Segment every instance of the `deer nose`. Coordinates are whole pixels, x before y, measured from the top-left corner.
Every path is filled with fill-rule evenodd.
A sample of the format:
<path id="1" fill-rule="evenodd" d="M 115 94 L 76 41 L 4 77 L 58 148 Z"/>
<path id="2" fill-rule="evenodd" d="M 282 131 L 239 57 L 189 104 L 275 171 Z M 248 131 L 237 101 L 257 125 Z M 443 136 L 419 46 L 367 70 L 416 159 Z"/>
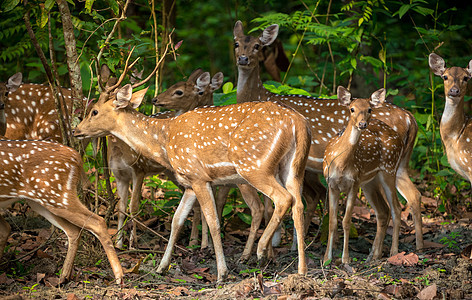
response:
<path id="1" fill-rule="evenodd" d="M 4 103 L 0 103 L 0 109 L 4 109 L 5 108 L 5 104 Z"/>
<path id="2" fill-rule="evenodd" d="M 360 121 L 358 125 L 359 129 L 365 129 L 367 126 L 367 122 L 363 121 Z"/>
<path id="3" fill-rule="evenodd" d="M 249 60 L 247 56 L 239 56 L 238 60 L 238 64 L 241 65 L 247 65 L 249 64 Z"/>
<path id="4" fill-rule="evenodd" d="M 158 101 L 156 96 L 155 98 L 152 99 L 152 103 L 153 105 L 157 105 Z"/>
<path id="5" fill-rule="evenodd" d="M 448 93 L 449 96 L 455 97 L 459 96 L 460 92 L 460 90 L 458 88 L 454 86 L 454 87 L 451 88 Z"/>

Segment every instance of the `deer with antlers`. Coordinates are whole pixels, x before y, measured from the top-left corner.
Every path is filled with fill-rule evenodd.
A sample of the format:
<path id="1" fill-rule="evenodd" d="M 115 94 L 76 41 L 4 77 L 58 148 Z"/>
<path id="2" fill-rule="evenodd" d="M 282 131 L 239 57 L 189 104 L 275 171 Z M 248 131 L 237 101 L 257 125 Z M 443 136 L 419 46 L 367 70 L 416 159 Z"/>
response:
<path id="1" fill-rule="evenodd" d="M 259 75 L 258 53 L 263 46 L 271 44 L 278 34 L 278 25 L 275 24 L 267 27 L 259 37 L 248 36 L 244 34 L 242 24 L 239 20 L 235 25 L 234 29 L 235 55 L 238 68 L 238 76 L 237 95 L 238 101 L 278 101 L 296 110 L 306 118 L 310 124 L 312 141 L 306 169 L 306 178 L 311 178 L 310 183 L 313 197 L 320 194 L 315 191 L 321 186 L 315 182 L 317 174 L 321 174 L 324 154 L 328 141 L 338 133 L 347 124 L 348 110 L 336 100 L 322 99 L 297 95 L 280 95 L 272 93 L 265 89 Z M 411 208 L 416 232 L 416 249 L 423 249 L 422 223 L 420 203 L 420 193 L 410 179 L 408 173 L 409 168 L 408 164 L 413 148 L 418 128 L 416 121 L 411 113 L 392 104 L 386 103 L 381 107 L 375 110 L 372 117 L 381 120 L 397 132 L 402 139 L 405 146 L 397 172 L 396 183 L 396 188 L 407 201 Z M 310 190 L 305 183 L 304 192 Z"/>
<path id="2" fill-rule="evenodd" d="M 132 191 L 130 203 L 130 215 L 133 216 L 137 213 L 142 186 L 144 178 L 147 176 L 163 173 L 172 180 L 174 178 L 173 174 L 161 165 L 154 161 L 146 158 L 136 152 L 128 145 L 116 137 L 110 136 L 108 140 L 108 148 L 109 146 L 108 159 L 110 168 L 115 176 L 119 198 L 119 211 L 126 211 L 128 199 L 129 184 L 132 182 Z M 220 72 L 216 74 L 210 79 L 209 73 L 197 68 L 189 77 L 186 81 L 179 82 L 170 87 L 153 100 L 154 105 L 165 107 L 175 111 L 156 114 L 150 117 L 161 119 L 174 117 L 195 108 L 213 104 L 213 92 L 217 89 L 221 87 L 223 80 L 223 74 Z M 122 230 L 125 219 L 125 215 L 120 213 L 118 216 L 118 226 L 119 230 L 117 236 L 116 245 L 119 249 L 123 247 L 123 239 Z M 130 240 L 130 248 L 137 244 L 136 227 L 135 221 L 133 223 Z M 199 231 L 193 230 L 190 239 L 191 242 L 197 240 Z M 195 217 L 200 215 L 199 208 L 195 212 Z M 197 229 L 198 224 L 194 224 L 193 228 Z M 203 243 L 208 240 L 202 239 Z M 200 219 L 195 218 L 196 222 Z"/>
<path id="3" fill-rule="evenodd" d="M 61 283 L 71 278 L 73 265 L 80 240 L 81 231 L 85 229 L 94 234 L 100 241 L 106 253 L 114 273 L 116 282 L 121 284 L 123 276 L 123 271 L 109 235 L 103 218 L 89 211 L 80 201 L 77 195 L 77 186 L 80 179 L 80 174 L 83 173 L 81 156 L 74 150 L 61 144 L 44 141 L 21 141 L 0 139 L 0 148 L 0 207 L 5 208 L 17 201 L 23 200 L 36 212 L 49 220 L 52 224 L 61 229 L 66 233 L 68 240 L 68 248 L 60 278 Z M 10 226 L 0 215 L 0 257 L 2 256 L 10 231 Z"/>
<path id="4" fill-rule="evenodd" d="M 344 240 L 342 260 L 345 264 L 349 263 L 349 251 L 348 247 L 353 205 L 361 186 L 377 216 L 377 233 L 368 260 L 381 258 L 382 252 L 382 247 L 389 221 L 389 205 L 393 221 L 393 234 L 390 256 L 398 253 L 401 208 L 397 196 L 395 187 L 397 170 L 404 146 L 403 141 L 397 132 L 381 121 L 371 118 L 374 109 L 380 108 L 384 104 L 386 92 L 384 88 L 373 93 L 370 99 L 357 98 L 352 100 L 351 94 L 343 87 L 339 86 L 337 91 L 338 99 L 341 105 L 348 107 L 350 115 L 346 128 L 330 140 L 326 148 L 323 165 L 323 173 L 326 179 L 329 190 L 329 231 L 327 248 L 324 257 L 325 261 L 331 260 L 337 226 L 337 215 L 340 193 L 346 193 L 346 206 L 343 221 Z M 379 184 L 382 187 L 388 202 L 388 206 L 378 189 Z"/>
<path id="5" fill-rule="evenodd" d="M 155 119 L 147 117 L 134 110 L 141 102 L 147 89 L 132 93 L 133 86 L 142 85 L 145 81 L 132 86 L 128 84 L 118 89 L 128 68 L 126 67 L 116 85 L 108 88 L 104 91 L 87 116 L 75 129 L 75 136 L 79 138 L 103 136 L 111 134 L 115 135 L 144 156 L 157 162 L 173 172 L 180 184 L 186 188 L 178 208 L 173 218 L 171 236 L 164 256 L 158 269 L 159 272 L 165 271 L 170 262 L 170 254 L 177 235 L 189 210 L 197 198 L 209 226 L 215 250 L 218 273 L 218 282 L 224 280 L 228 272 L 224 257 L 219 225 L 211 185 L 248 183 L 270 197 L 275 202 L 275 211 L 268 226 L 261 237 L 257 252 L 258 258 L 263 259 L 274 254 L 267 252 L 270 239 L 288 208 L 292 207 L 294 221 L 298 236 L 298 272 L 303 274 L 307 272 L 304 252 L 303 205 L 300 192 L 310 141 L 310 133 L 306 119 L 293 110 L 277 103 L 269 102 L 243 104 L 219 107 L 198 108 L 175 118 L 167 119 Z"/>

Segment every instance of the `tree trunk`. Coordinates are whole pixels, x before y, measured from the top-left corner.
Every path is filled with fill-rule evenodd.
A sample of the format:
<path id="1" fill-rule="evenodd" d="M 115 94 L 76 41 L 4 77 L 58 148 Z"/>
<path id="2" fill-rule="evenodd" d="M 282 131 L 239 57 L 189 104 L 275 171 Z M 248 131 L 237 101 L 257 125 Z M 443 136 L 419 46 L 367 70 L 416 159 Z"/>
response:
<path id="1" fill-rule="evenodd" d="M 82 82 L 79 63 L 78 62 L 78 55 L 76 49 L 76 42 L 74 34 L 74 28 L 72 22 L 71 14 L 66 0 L 57 0 L 58 7 L 61 15 L 65 45 L 69 75 L 73 100 L 73 112 L 78 111 L 83 111 L 83 101 Z M 78 126 L 79 120 L 77 117 L 73 116 L 71 123 L 73 129 L 77 124 Z"/>

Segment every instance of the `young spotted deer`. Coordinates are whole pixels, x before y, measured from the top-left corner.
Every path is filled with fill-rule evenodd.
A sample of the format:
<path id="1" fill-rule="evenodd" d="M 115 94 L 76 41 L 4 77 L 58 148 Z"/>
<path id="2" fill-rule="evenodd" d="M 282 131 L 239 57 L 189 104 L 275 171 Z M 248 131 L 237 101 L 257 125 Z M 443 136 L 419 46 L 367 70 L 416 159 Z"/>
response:
<path id="1" fill-rule="evenodd" d="M 81 231 L 85 229 L 94 234 L 100 241 L 104 248 L 114 273 L 117 284 L 122 282 L 123 271 L 108 234 L 106 224 L 102 218 L 86 209 L 77 196 L 77 187 L 82 171 L 82 159 L 76 151 L 61 144 L 44 141 L 32 141 L 0 140 L 0 207 L 5 208 L 19 200 L 25 201 L 33 210 L 47 219 L 54 225 L 66 233 L 68 240 L 68 248 L 60 278 L 60 283 L 71 278 L 73 265 L 80 240 Z M 0 215 L 0 257 L 2 256 L 10 231 L 10 226 Z"/>
<path id="2" fill-rule="evenodd" d="M 376 109 L 383 105 L 386 93 L 384 88 L 373 93 L 370 99 L 351 99 L 351 94 L 343 87 L 339 85 L 337 93 L 340 104 L 349 108 L 350 115 L 346 128 L 330 140 L 326 148 L 323 165 L 323 173 L 326 179 L 329 190 L 329 232 L 327 248 L 324 257 L 325 261 L 331 260 L 337 227 L 337 215 L 340 193 L 345 193 L 347 199 L 343 223 L 344 241 L 342 259 L 342 263 L 349 263 L 349 235 L 351 224 L 351 218 L 353 205 L 360 187 L 364 190 L 366 197 L 376 213 L 377 221 L 377 231 L 369 259 L 379 259 L 382 254 L 382 246 L 388 225 L 389 217 L 389 209 L 383 197 L 379 197 L 381 191 L 377 190 L 379 185 L 382 187 L 390 207 L 393 223 L 392 245 L 390 255 L 398 254 L 398 243 L 401 218 L 400 220 L 401 209 L 396 192 L 396 175 L 404 145 L 402 140 L 398 133 L 381 121 L 371 118 L 373 112 L 372 108 Z"/>
<path id="3" fill-rule="evenodd" d="M 348 110 L 336 100 L 322 99 L 297 95 L 280 95 L 272 93 L 265 89 L 259 76 L 259 65 L 257 61 L 258 53 L 262 47 L 272 42 L 278 34 L 278 25 L 272 25 L 266 28 L 259 37 L 246 36 L 243 31 L 242 24 L 238 20 L 234 29 L 235 53 L 238 72 L 237 98 L 246 101 L 253 101 L 257 100 L 264 101 L 278 101 L 296 110 L 307 118 L 311 128 L 312 138 L 310 152 L 306 168 L 306 178 L 313 178 L 309 181 L 317 180 L 316 175 L 322 173 L 324 151 L 329 140 L 333 137 L 347 124 Z M 422 222 L 420 204 L 420 194 L 410 179 L 408 174 L 409 166 L 408 166 L 418 129 L 416 121 L 411 113 L 392 104 L 386 103 L 381 107 L 375 110 L 372 117 L 382 121 L 395 130 L 401 137 L 405 146 L 397 173 L 396 188 L 407 201 L 411 209 L 415 226 L 416 238 L 416 249 L 423 249 Z M 310 183 L 315 190 L 320 185 Z M 305 183 L 304 192 L 308 190 Z M 320 194 L 313 191 L 314 195 Z"/>
<path id="4" fill-rule="evenodd" d="M 109 149 L 108 156 L 109 166 L 115 177 L 117 185 L 117 192 L 120 198 L 118 207 L 120 211 L 126 211 L 128 199 L 129 186 L 132 181 L 132 194 L 129 207 L 130 215 L 133 216 L 137 213 L 140 199 L 143 181 L 145 177 L 161 173 L 166 175 L 172 180 L 175 176 L 160 164 L 139 154 L 124 142 L 114 136 L 110 136 L 108 140 L 108 145 Z M 211 80 L 208 72 L 204 72 L 200 69 L 196 69 L 189 77 L 187 81 L 178 82 L 154 99 L 154 104 L 170 109 L 175 109 L 171 112 L 161 113 L 156 114 L 150 117 L 161 119 L 174 117 L 197 107 L 213 104 L 213 92 L 222 86 L 223 76 L 221 72 L 214 75 Z M 123 247 L 123 235 L 122 230 L 125 219 L 125 215 L 119 212 L 118 219 L 118 230 L 116 245 L 119 249 Z M 137 246 L 136 225 L 133 221 L 130 240 L 130 247 Z M 190 240 L 192 241 L 198 239 L 198 231 L 193 231 Z M 197 228 L 198 224 L 194 224 L 193 228 Z M 194 214 L 199 215 L 199 209 Z"/>
<path id="5" fill-rule="evenodd" d="M 260 240 L 257 251 L 258 258 L 263 259 L 274 254 L 267 252 L 270 240 L 286 211 L 291 207 L 295 226 L 298 236 L 298 272 L 303 274 L 307 272 L 304 252 L 303 205 L 300 193 L 310 141 L 310 133 L 305 118 L 291 109 L 274 102 L 250 103 L 218 107 L 198 108 L 175 118 L 165 119 L 155 119 L 147 117 L 134 110 L 140 104 L 147 89 L 132 93 L 132 85 L 128 84 L 118 90 L 116 85 L 104 91 L 88 115 L 75 129 L 75 137 L 93 137 L 114 134 L 144 156 L 157 162 L 173 172 L 179 183 L 185 187 L 185 191 L 172 222 L 172 231 L 166 251 L 157 271 L 165 272 L 170 263 L 172 249 L 175 244 L 177 235 L 182 226 L 185 217 L 197 198 L 209 226 L 216 255 L 218 274 L 218 282 L 224 280 L 228 272 L 224 257 L 219 225 L 211 185 L 248 183 L 271 198 L 275 204 L 275 210 L 271 220 Z M 123 75 L 117 84 L 121 84 Z"/>
<path id="6" fill-rule="evenodd" d="M 472 60 L 470 60 L 466 68 L 458 67 L 453 67 L 447 68 L 444 59 L 435 53 L 429 54 L 429 65 L 434 74 L 439 76 L 443 79 L 445 95 L 445 105 L 440 124 L 440 130 L 441 138 L 445 148 L 448 160 L 452 168 L 459 174 L 464 177 L 470 182 L 472 182 L 472 163 L 468 161 L 471 159 L 472 131 L 472 124 L 470 116 L 467 116 L 464 111 L 464 98 L 467 88 L 467 82 L 472 78 Z M 472 258 L 472 252 L 470 257 Z"/>

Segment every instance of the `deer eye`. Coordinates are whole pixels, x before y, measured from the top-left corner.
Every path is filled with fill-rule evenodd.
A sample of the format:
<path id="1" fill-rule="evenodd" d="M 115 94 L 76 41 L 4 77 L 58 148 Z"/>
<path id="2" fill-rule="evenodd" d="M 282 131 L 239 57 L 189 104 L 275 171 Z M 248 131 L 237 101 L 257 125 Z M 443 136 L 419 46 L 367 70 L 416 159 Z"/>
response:
<path id="1" fill-rule="evenodd" d="M 352 108 L 350 109 L 351 113 L 354 113 L 355 109 L 354 111 L 354 108 Z"/>
<path id="2" fill-rule="evenodd" d="M 446 75 L 444 75 L 443 78 L 443 80 L 448 80 L 448 76 Z"/>
<path id="3" fill-rule="evenodd" d="M 261 47 L 260 46 L 259 44 L 255 44 L 254 47 L 255 50 L 257 50 Z"/>
<path id="4" fill-rule="evenodd" d="M 93 110 L 91 113 L 92 116 L 96 116 L 98 113 L 98 111 L 97 110 Z"/>
<path id="5" fill-rule="evenodd" d="M 174 93 L 180 96 L 183 95 L 183 91 L 179 90 L 178 90 Z"/>
<path id="6" fill-rule="evenodd" d="M 237 42 L 235 42 L 234 45 L 235 48 L 238 48 L 239 47 L 239 43 Z"/>
<path id="7" fill-rule="evenodd" d="M 465 83 L 466 82 L 470 79 L 468 76 L 465 76 L 464 79 Z"/>
<path id="8" fill-rule="evenodd" d="M 205 93 L 202 91 L 201 91 L 197 94 L 202 95 Z"/>
<path id="9" fill-rule="evenodd" d="M 370 107 L 368 110 L 369 115 L 370 114 L 372 113 L 372 109 Z"/>

